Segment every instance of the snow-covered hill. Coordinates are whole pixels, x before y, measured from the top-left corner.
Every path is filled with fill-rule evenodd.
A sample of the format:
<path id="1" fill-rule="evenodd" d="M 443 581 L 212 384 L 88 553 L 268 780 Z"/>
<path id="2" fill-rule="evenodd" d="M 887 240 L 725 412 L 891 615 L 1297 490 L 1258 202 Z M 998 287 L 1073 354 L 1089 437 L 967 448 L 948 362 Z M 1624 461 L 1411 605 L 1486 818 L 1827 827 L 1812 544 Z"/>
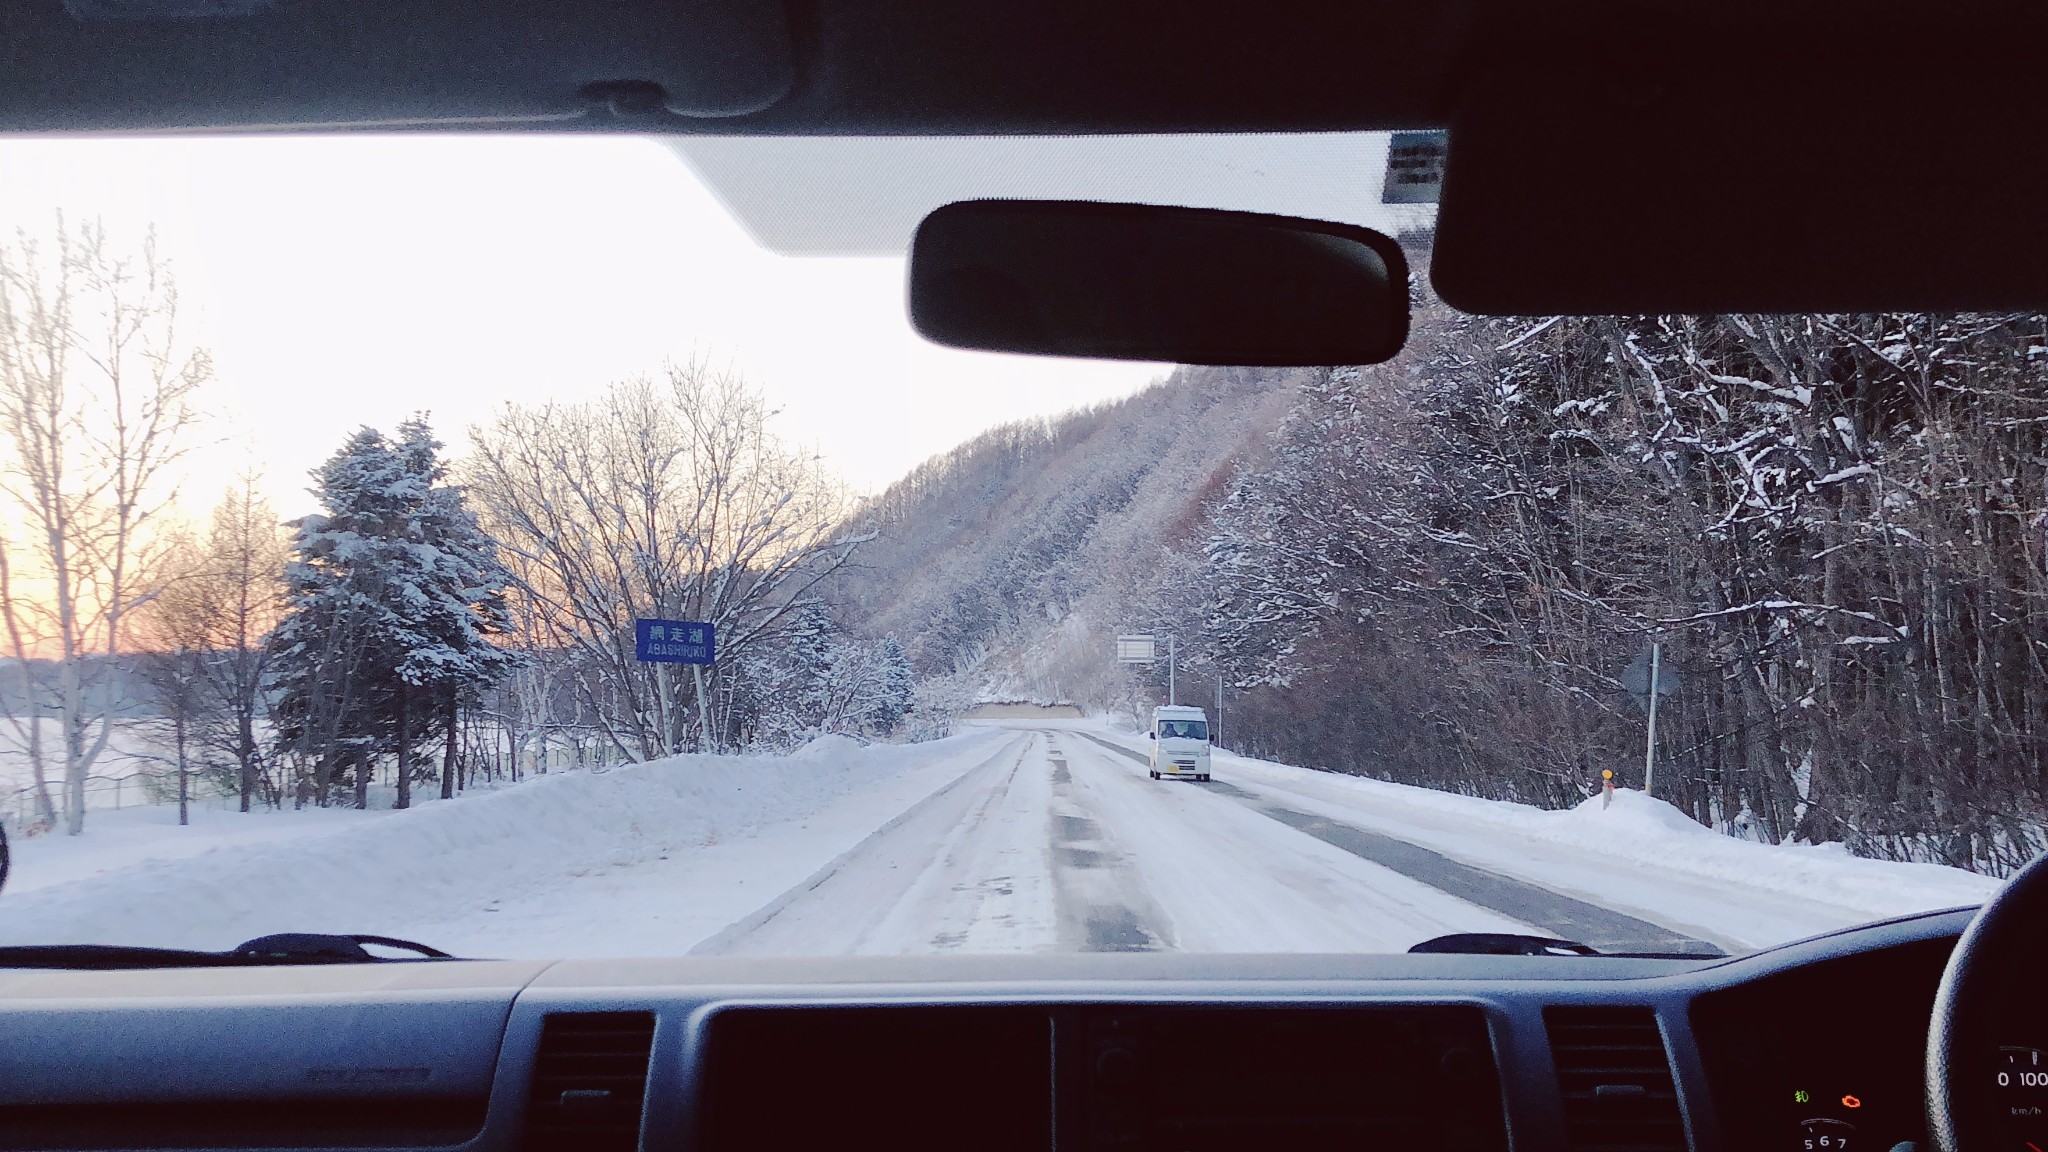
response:
<path id="1" fill-rule="evenodd" d="M 1207 529 L 1204 504 L 1222 489 L 1239 465 L 1257 458 L 1294 401 L 1303 373 L 1277 370 L 1186 368 L 1126 399 L 1043 421 L 1001 426 L 927 462 L 872 501 L 854 522 L 877 537 L 861 547 L 858 576 L 835 591 L 843 620 L 874 635 L 895 634 L 904 642 L 923 677 L 964 669 L 967 694 L 1003 699 L 1103 701 L 1114 694 L 1115 668 L 1104 659 L 1114 634 L 1155 623 L 1134 617 L 1175 570 L 1166 560 L 1173 553 L 1197 554 Z"/>

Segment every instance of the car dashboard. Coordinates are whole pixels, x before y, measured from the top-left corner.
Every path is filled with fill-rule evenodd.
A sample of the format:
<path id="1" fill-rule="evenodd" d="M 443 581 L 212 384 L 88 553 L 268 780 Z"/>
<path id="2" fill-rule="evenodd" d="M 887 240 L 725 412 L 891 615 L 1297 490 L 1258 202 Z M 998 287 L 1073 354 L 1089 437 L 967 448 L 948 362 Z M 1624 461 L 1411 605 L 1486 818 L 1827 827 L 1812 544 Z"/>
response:
<path id="1" fill-rule="evenodd" d="M 1595 957 L 1126 955 L 422 962 L 286 968 L 0 973 L 0 1149 L 326 1148 L 724 1152 L 742 1148 L 1218 1149 L 1389 1146 L 1462 1152 L 1552 1148 L 1573 1152 L 1718 1152 L 1722 1149 L 1857 1152 L 1921 1140 L 1921 1052 L 1937 982 L 1968 911 L 1877 924 L 1738 958 L 1705 961 Z"/>

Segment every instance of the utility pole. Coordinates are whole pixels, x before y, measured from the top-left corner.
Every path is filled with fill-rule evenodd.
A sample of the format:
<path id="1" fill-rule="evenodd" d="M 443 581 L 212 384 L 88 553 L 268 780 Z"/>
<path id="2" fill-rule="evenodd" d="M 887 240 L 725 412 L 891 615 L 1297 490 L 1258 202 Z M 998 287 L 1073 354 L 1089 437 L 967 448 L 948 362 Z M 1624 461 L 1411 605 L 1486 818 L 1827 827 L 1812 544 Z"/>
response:
<path id="1" fill-rule="evenodd" d="M 1660 645 L 1653 642 L 1651 653 L 1644 792 L 1646 797 L 1652 795 L 1656 747 L 1656 727 L 1660 680 Z"/>
<path id="2" fill-rule="evenodd" d="M 1220 746 L 1223 741 L 1223 673 L 1219 666 L 1217 673 L 1215 743 Z"/>

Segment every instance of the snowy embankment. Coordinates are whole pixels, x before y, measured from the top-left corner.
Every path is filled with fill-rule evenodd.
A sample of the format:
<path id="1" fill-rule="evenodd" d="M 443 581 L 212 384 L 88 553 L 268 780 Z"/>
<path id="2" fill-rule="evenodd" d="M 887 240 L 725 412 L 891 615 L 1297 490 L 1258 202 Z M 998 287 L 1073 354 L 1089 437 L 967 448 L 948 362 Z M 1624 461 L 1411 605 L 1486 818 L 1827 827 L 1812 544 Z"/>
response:
<path id="1" fill-rule="evenodd" d="M 1550 810 L 1256 760 L 1217 750 L 1214 777 L 1274 804 L 1398 837 L 1472 865 L 1514 877 L 1734 948 L 1763 947 L 1876 919 L 1979 903 L 1998 888 L 1998 880 L 1941 865 L 1879 861 L 1855 857 L 1840 845 L 1770 845 L 1738 840 L 1702 826 L 1674 807 L 1631 790 L 1618 790 L 1610 808 L 1597 796 L 1570 810 Z M 1095 719 L 1085 729 L 1135 751 L 1145 751 L 1143 736 Z"/>
<path id="2" fill-rule="evenodd" d="M 287 931 L 371 933 L 412 938 L 462 955 L 535 957 L 681 953 L 778 896 L 923 798 L 1024 738 L 1012 733 L 973 731 L 940 742 L 864 748 L 845 738 L 827 738 L 786 757 L 683 756 L 596 773 L 563 773 L 404 812 L 203 812 L 194 827 L 178 828 L 173 807 L 95 813 L 83 838 L 37 837 L 17 845 L 16 873 L 0 896 L 0 944 L 85 942 L 221 949 L 258 935 Z"/>

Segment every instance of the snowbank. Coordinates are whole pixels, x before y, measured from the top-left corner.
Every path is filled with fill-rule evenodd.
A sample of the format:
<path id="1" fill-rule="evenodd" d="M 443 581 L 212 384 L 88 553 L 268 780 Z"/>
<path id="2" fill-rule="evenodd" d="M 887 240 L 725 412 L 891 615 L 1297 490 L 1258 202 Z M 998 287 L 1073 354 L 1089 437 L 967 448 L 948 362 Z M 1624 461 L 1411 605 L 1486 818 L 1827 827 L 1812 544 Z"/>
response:
<path id="1" fill-rule="evenodd" d="M 620 927 L 604 918 L 647 919 L 679 905 L 683 948 L 778 894 L 772 883 L 784 873 L 792 884 L 906 807 L 1018 737 L 983 731 L 919 745 L 860 747 L 854 740 L 823 739 L 788 757 L 682 756 L 608 771 L 549 774 L 503 790 L 393 813 L 208 814 L 203 824 L 176 831 L 183 859 L 123 842 L 121 820 L 97 820 L 78 841 L 27 841 L 17 849 L 25 873 L 33 877 L 45 852 L 67 861 L 37 883 L 0 893 L 0 943 L 98 942 L 219 949 L 271 931 L 362 932 L 405 935 L 468 954 L 594 954 L 588 944 Z M 701 867 L 725 846 L 765 836 L 772 838 L 777 871 L 751 870 L 752 891 L 725 882 L 731 871 Z M 574 882 L 579 892 L 562 900 L 547 932 L 527 938 L 490 930 L 498 909 L 540 902 Z M 635 904 L 607 909 L 579 882 L 643 868 L 663 869 L 659 884 L 638 883 Z M 692 890 L 692 873 L 717 870 L 721 885 L 715 892 Z M 95 855 L 108 863 L 92 874 Z"/>
<path id="2" fill-rule="evenodd" d="M 1776 892 L 1859 910 L 1874 918 L 1980 902 L 1998 887 L 1997 880 L 1941 865 L 1879 861 L 1852 856 L 1840 845 L 1770 845 L 1733 838 L 1704 827 L 1673 806 L 1633 790 L 1617 790 L 1611 807 L 1605 808 L 1596 796 L 1567 811 L 1546 809 L 1259 762 L 1250 761 L 1274 783 L 1325 787 L 1352 792 L 1383 807 L 1431 810 L 1457 819 L 1472 837 L 1512 838 L 1566 846 L 1610 858 L 1616 867 L 1676 871 L 1749 889 Z"/>
<path id="3" fill-rule="evenodd" d="M 1768 845 L 1723 835 L 1698 823 L 1673 805 L 1632 790 L 1617 790 L 1609 809 L 1596 796 L 1567 811 L 1546 811 L 1513 804 L 1488 814 L 1489 821 L 1539 839 L 1598 852 L 1635 864 L 1684 869 L 1699 876 L 1856 908 L 1878 917 L 1979 903 L 1998 888 L 1999 880 L 1936 864 L 1882 861 L 1853 856 L 1843 845 Z"/>
<path id="4" fill-rule="evenodd" d="M 844 734 L 826 734 L 814 738 L 791 752 L 788 759 L 798 761 L 820 761 L 831 762 L 859 752 L 870 745 Z"/>

